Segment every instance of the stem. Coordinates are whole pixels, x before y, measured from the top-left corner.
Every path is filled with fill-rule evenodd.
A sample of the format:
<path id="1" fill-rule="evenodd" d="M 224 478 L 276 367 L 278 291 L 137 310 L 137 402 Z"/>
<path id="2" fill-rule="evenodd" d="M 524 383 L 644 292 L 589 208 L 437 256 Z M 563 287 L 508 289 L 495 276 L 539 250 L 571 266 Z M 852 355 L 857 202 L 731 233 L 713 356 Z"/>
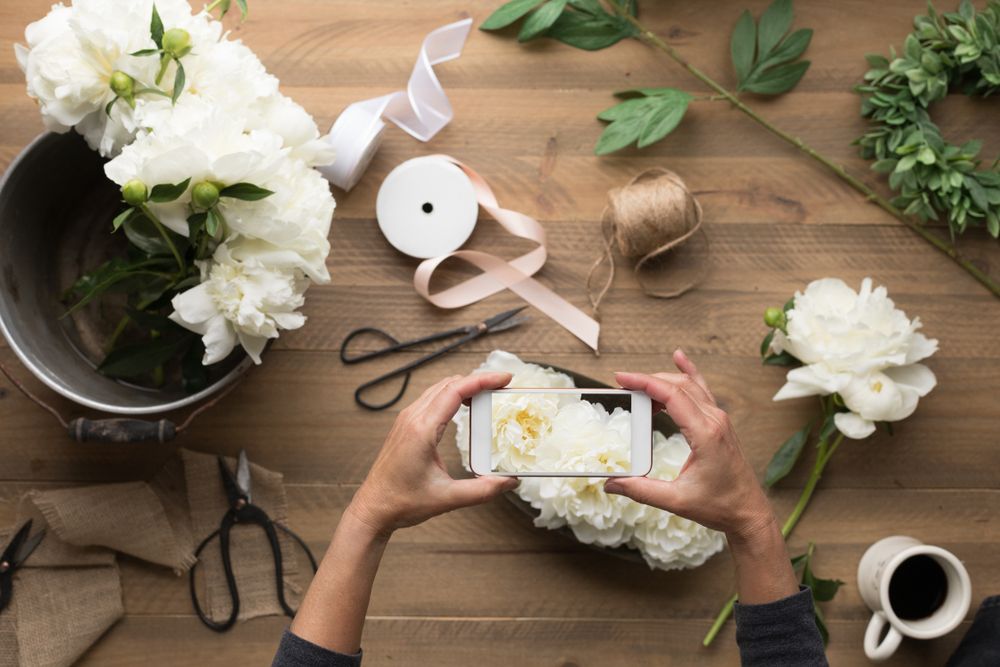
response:
<path id="1" fill-rule="evenodd" d="M 709 631 L 703 639 L 703 646 L 708 647 L 714 640 L 732 613 L 738 598 L 738 594 L 733 594 L 721 609 Z"/>
<path id="2" fill-rule="evenodd" d="M 178 265 L 179 270 L 183 273 L 186 271 L 186 265 L 164 226 L 145 204 L 141 204 L 140 209 L 153 223 L 164 240 L 169 247 Z"/>
<path id="3" fill-rule="evenodd" d="M 614 0 L 609 0 L 617 15 L 633 25 L 639 32 L 640 40 L 663 52 L 727 101 L 735 108 L 745 114 L 774 135 L 801 151 L 833 173 L 868 200 L 896 218 L 940 251 L 949 257 L 991 292 L 995 297 L 1000 297 L 1000 285 L 974 264 L 960 255 L 955 247 L 939 237 L 905 214 L 866 184 L 850 174 L 840 165 L 818 152 L 798 138 L 790 135 L 773 125 L 739 100 L 736 96 L 682 57 L 676 50 L 647 28 Z"/>
<path id="4" fill-rule="evenodd" d="M 207 13 L 210 13 L 216 9 L 224 0 L 215 0 L 205 7 L 204 11 Z"/>

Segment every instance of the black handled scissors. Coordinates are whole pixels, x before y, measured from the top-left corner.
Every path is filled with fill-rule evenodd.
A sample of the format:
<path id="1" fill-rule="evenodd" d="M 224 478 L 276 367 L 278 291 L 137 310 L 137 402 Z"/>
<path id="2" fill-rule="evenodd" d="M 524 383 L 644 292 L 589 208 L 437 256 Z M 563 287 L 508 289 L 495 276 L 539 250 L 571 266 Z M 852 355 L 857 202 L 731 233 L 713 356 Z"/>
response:
<path id="1" fill-rule="evenodd" d="M 33 521 L 29 519 L 15 534 L 0 556 L 0 613 L 6 608 L 13 596 L 13 577 L 14 573 L 40 544 L 45 535 L 44 529 L 29 537 Z"/>
<path id="2" fill-rule="evenodd" d="M 407 388 L 411 371 L 468 342 L 484 335 L 509 329 L 524 323 L 528 317 L 514 317 L 528 306 L 523 306 L 493 316 L 478 323 L 434 334 L 418 339 L 401 342 L 383 330 L 372 327 L 363 327 L 350 332 L 344 340 L 340 349 L 340 357 L 343 363 L 352 364 L 383 356 L 401 350 L 426 343 L 456 336 L 462 336 L 438 350 L 361 385 L 355 390 L 354 399 L 360 406 L 372 410 L 381 410 L 391 406 L 400 400 Z M 362 396 L 364 391 L 400 375 L 405 377 L 398 392 L 394 397 L 383 403 L 369 403 Z M 387 340 L 391 344 L 385 348 L 351 357 L 347 356 L 347 347 L 354 338 L 364 334 L 375 334 Z"/>
<path id="3" fill-rule="evenodd" d="M 301 538 L 284 526 L 271 520 L 263 509 L 252 503 L 251 484 L 251 474 L 246 452 L 240 451 L 235 476 L 221 456 L 217 459 L 220 473 L 230 506 L 222 519 L 220 527 L 203 540 L 195 552 L 195 558 L 199 558 L 204 547 L 213 539 L 218 536 L 225 578 L 232 602 L 230 617 L 220 624 L 208 618 L 201 608 L 196 592 L 195 579 L 196 562 L 190 571 L 190 592 L 197 615 L 206 626 L 217 632 L 224 632 L 233 626 L 239 614 L 240 600 L 232 567 L 230 533 L 233 526 L 238 523 L 256 525 L 262 528 L 269 542 L 274 563 L 276 590 L 279 603 L 285 614 L 291 617 L 296 613 L 286 602 L 282 554 L 275 526 L 295 540 L 306 553 L 314 574 L 317 569 L 316 561 L 310 549 Z"/>

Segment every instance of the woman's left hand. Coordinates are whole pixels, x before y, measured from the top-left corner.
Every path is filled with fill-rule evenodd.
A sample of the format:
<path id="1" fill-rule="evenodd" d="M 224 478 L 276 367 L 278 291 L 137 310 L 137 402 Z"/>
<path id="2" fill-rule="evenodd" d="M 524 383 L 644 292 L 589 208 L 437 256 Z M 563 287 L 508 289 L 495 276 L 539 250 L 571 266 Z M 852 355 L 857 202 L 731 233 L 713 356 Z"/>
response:
<path id="1" fill-rule="evenodd" d="M 477 478 L 456 480 L 449 475 L 440 457 L 437 446 L 449 422 L 463 402 L 482 391 L 502 388 L 511 380 L 510 373 L 491 372 L 449 377 L 432 386 L 412 404 L 400 412 L 369 473 L 347 510 L 378 533 L 387 537 L 395 529 L 414 525 L 434 516 L 459 508 L 485 503 L 505 491 L 515 488 L 519 482 L 515 478 L 486 476 Z"/>

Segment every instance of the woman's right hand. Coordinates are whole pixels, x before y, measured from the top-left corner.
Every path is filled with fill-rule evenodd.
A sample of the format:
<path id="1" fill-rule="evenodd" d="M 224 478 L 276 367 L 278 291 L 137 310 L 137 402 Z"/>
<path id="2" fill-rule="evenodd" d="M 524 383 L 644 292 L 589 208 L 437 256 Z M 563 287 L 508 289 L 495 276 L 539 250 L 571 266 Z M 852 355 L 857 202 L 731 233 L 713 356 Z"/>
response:
<path id="1" fill-rule="evenodd" d="M 605 485 L 606 491 L 627 496 L 639 502 L 661 508 L 727 534 L 730 539 L 750 538 L 758 532 L 773 528 L 775 521 L 773 512 L 752 468 L 746 459 L 740 442 L 726 413 L 719 408 L 707 384 L 695 365 L 680 349 L 672 356 L 680 373 L 659 373 L 652 375 L 636 373 L 617 373 L 616 378 L 622 387 L 646 392 L 660 409 L 665 409 L 690 444 L 691 453 L 676 480 L 668 481 L 639 477 L 610 479 Z"/>

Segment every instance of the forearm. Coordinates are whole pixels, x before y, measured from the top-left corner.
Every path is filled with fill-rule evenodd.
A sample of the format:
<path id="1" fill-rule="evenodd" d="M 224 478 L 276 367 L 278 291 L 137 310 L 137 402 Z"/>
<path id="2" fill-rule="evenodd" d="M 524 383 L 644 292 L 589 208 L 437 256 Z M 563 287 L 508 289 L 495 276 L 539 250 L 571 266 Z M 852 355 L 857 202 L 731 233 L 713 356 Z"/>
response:
<path id="1" fill-rule="evenodd" d="M 344 513 L 318 571 L 290 628 L 297 636 L 325 648 L 345 654 L 353 654 L 359 652 L 363 626 L 376 573 L 388 539 L 388 534 L 381 533 L 362 521 L 348 508 Z"/>
<path id="2" fill-rule="evenodd" d="M 784 539 L 770 509 L 758 525 L 752 526 L 743 531 L 727 534 L 731 553 L 735 566 L 739 599 L 742 604 L 761 604 L 778 600 L 794 594 L 800 589 L 791 565 Z"/>

